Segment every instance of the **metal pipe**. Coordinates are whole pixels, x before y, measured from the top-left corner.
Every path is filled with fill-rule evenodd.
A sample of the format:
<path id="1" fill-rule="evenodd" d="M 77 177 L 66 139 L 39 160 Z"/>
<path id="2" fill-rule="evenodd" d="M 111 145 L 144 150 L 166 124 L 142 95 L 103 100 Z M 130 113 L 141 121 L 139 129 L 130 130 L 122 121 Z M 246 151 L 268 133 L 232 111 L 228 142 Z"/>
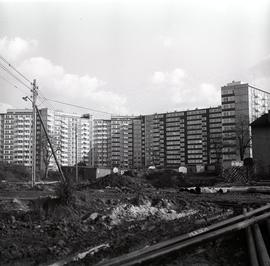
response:
<path id="1" fill-rule="evenodd" d="M 258 224 L 254 224 L 252 227 L 253 231 L 253 235 L 254 235 L 257 252 L 258 258 L 261 266 L 270 266 L 270 260 L 269 255 L 264 242 L 260 229 Z"/>
<path id="2" fill-rule="evenodd" d="M 259 264 L 257 256 L 256 249 L 253 236 L 252 231 L 250 227 L 248 227 L 245 229 L 246 239 L 248 247 L 250 261 L 250 265 L 253 266 L 259 266 Z M 244 214 L 248 213 L 247 212 L 246 208 L 244 208 L 243 211 Z"/>
<path id="3" fill-rule="evenodd" d="M 130 256 L 130 254 L 126 254 L 122 256 L 113 259 L 107 262 L 103 262 L 96 264 L 98 265 L 107 266 L 132 265 L 148 261 L 161 256 L 193 245 L 197 245 L 205 242 L 211 240 L 215 239 L 223 235 L 235 232 L 246 228 L 251 225 L 270 218 L 270 212 L 269 212 L 253 217 L 240 222 L 235 222 L 235 223 L 218 229 L 213 231 L 207 232 L 201 235 L 190 236 L 189 238 L 183 241 L 177 241 L 172 244 L 163 245 L 162 247 L 157 249 L 151 250 L 146 253 L 144 249 L 137 251 L 135 256 Z M 265 265 L 270 265 L 269 263 Z"/>

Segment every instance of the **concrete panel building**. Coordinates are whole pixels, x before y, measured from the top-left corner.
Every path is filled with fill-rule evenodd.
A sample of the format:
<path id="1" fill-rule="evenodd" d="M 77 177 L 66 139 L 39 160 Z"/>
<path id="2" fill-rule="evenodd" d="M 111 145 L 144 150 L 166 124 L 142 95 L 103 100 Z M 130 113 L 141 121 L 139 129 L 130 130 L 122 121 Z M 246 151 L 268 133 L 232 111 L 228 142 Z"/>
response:
<path id="1" fill-rule="evenodd" d="M 111 162 L 106 163 L 106 166 L 113 167 L 118 167 L 122 169 L 139 169 L 154 166 L 160 168 L 169 168 L 173 169 L 178 168 L 183 165 L 198 166 L 203 166 L 214 163 L 221 158 L 221 107 L 214 108 L 198 109 L 188 111 L 174 112 L 133 117 L 127 116 L 122 116 L 114 117 L 110 120 L 95 120 L 94 125 L 94 132 L 99 132 L 99 134 L 94 133 L 94 147 L 100 147 L 96 152 L 96 156 L 100 158 L 107 157 L 111 158 Z M 102 148 L 101 143 L 101 138 L 105 135 L 110 140 Z M 110 124 L 111 127 L 100 127 L 103 123 Z M 103 166 L 97 159 L 95 166 Z M 111 150 L 110 154 L 106 151 Z"/>
<path id="2" fill-rule="evenodd" d="M 221 88 L 222 116 L 222 131 L 223 147 L 222 154 L 223 164 L 225 167 L 231 165 L 232 161 L 242 160 L 246 157 L 252 157 L 251 131 L 248 125 L 263 114 L 267 112 L 270 107 L 270 93 L 264 91 L 254 87 L 246 83 L 244 85 L 240 82 L 232 82 Z M 247 147 L 243 152 L 243 147 L 248 142 L 250 142 Z"/>
<path id="3" fill-rule="evenodd" d="M 95 119 L 93 125 L 93 144 L 94 162 L 94 166 L 97 167 L 111 167 L 111 120 L 103 119 Z"/>
<path id="4" fill-rule="evenodd" d="M 92 144 L 92 115 L 81 116 L 74 114 L 70 114 L 59 111 L 54 111 L 44 108 L 40 110 L 41 116 L 55 150 L 60 164 L 64 166 L 73 165 L 76 163 L 76 146 L 77 150 L 78 161 L 83 161 L 88 164 L 88 154 Z M 8 109 L 6 113 L 1 115 L 1 127 L 0 141 L 3 145 L 0 146 L 0 154 L 2 154 L 1 160 L 9 163 L 22 164 L 29 167 L 32 165 L 32 156 L 31 152 L 32 146 L 32 110 L 26 109 Z M 39 119 L 37 117 L 37 169 L 43 170 L 45 164 L 49 162 L 49 168 L 54 169 L 57 167 L 51 155 L 51 152 Z M 76 144 L 76 138 L 77 140 L 77 147 Z"/>
<path id="5" fill-rule="evenodd" d="M 111 119 L 111 167 L 118 167 L 122 169 L 126 169 L 130 168 L 133 164 L 133 144 L 132 146 L 133 138 L 133 117 L 129 116 L 113 116 Z"/>

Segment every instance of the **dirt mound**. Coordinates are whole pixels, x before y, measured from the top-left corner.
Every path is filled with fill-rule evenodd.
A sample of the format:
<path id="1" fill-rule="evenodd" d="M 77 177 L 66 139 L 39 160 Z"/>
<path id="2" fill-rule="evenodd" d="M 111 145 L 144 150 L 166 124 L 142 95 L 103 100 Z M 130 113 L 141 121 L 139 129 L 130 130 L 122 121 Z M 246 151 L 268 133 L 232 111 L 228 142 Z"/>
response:
<path id="1" fill-rule="evenodd" d="M 104 177 L 99 178 L 89 185 L 89 187 L 96 189 L 103 189 L 107 187 L 111 187 L 114 188 L 116 187 L 121 189 L 125 188 L 127 189 L 136 190 L 141 188 L 145 186 L 145 185 L 139 182 L 130 176 L 124 175 L 111 174 Z"/>
<path id="2" fill-rule="evenodd" d="M 155 170 L 157 171 L 153 171 L 147 174 L 145 177 L 150 184 L 157 188 L 171 188 L 187 186 L 187 183 L 184 178 L 184 175 L 173 170 Z"/>

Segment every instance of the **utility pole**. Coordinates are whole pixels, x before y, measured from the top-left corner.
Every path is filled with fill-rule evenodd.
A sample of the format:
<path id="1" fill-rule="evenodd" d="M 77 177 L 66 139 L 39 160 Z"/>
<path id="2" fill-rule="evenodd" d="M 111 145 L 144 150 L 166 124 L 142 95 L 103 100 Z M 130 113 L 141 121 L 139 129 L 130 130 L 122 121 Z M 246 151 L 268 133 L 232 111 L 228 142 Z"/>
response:
<path id="1" fill-rule="evenodd" d="M 37 91 L 38 87 L 36 85 L 36 81 L 34 78 L 32 86 L 33 86 L 32 90 L 32 107 L 33 111 L 32 116 L 32 188 L 35 184 L 36 180 L 36 98 L 38 94 Z"/>
<path id="2" fill-rule="evenodd" d="M 40 120 L 42 128 L 43 128 L 44 132 L 50 147 L 54 158 L 58 168 L 60 175 L 62 184 L 63 183 L 67 182 L 66 181 L 66 179 L 64 175 L 60 165 L 58 161 L 57 157 L 52 144 L 50 140 L 49 136 L 47 132 L 47 130 L 42 119 L 40 112 L 37 107 L 37 105 L 35 108 Z"/>
<path id="3" fill-rule="evenodd" d="M 76 183 L 79 183 L 78 172 L 78 121 L 76 121 L 75 134 L 75 157 L 76 165 L 75 163 L 76 171 Z"/>

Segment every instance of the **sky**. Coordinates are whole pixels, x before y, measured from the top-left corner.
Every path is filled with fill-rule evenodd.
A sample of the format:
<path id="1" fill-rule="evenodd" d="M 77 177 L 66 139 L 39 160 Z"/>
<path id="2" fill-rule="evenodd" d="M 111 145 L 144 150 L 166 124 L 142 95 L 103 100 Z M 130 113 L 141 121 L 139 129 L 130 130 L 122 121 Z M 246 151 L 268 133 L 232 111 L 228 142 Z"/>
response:
<path id="1" fill-rule="evenodd" d="M 129 115 L 147 114 L 208 107 L 220 105 L 220 88 L 233 80 L 247 82 L 257 87 L 270 92 L 270 0 L 120 0 L 58 1 L 0 1 L 0 55 L 6 59 L 30 80 L 36 79 L 39 89 L 38 106 L 71 112 L 84 113 L 91 111 L 58 104 L 44 99 L 52 99 L 114 114 Z M 31 94 L 29 90 L 0 68 L 0 112 L 4 112 L 8 108 L 30 108 L 31 104 L 22 100 L 23 96 Z M 95 117 L 103 117 L 102 113 L 94 112 Z"/>

